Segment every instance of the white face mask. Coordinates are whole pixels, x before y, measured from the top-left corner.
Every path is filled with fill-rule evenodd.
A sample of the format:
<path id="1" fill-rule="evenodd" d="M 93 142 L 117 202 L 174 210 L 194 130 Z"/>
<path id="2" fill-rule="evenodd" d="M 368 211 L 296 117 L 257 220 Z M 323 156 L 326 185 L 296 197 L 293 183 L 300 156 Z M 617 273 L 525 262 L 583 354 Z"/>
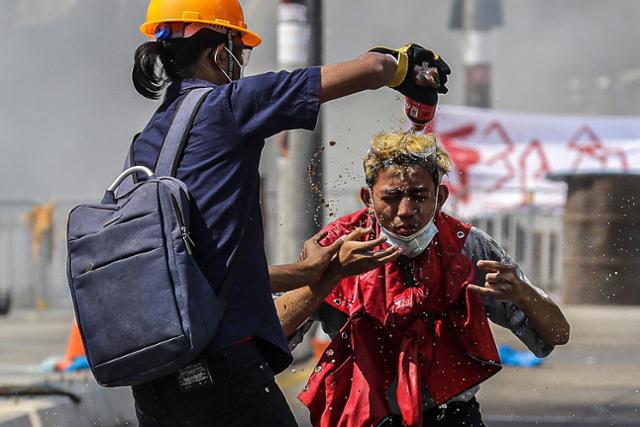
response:
<path id="1" fill-rule="evenodd" d="M 381 226 L 381 234 L 387 237 L 387 243 L 397 246 L 401 249 L 403 255 L 413 258 L 422 253 L 429 245 L 432 240 L 438 232 L 438 229 L 432 219 L 421 229 L 417 232 L 409 236 L 402 236 L 394 233 Z"/>
<path id="2" fill-rule="evenodd" d="M 387 237 L 387 243 L 397 246 L 401 249 L 403 255 L 412 258 L 417 256 L 426 250 L 438 231 L 434 221 L 437 208 L 438 193 L 439 187 L 436 190 L 436 204 L 433 215 L 426 225 L 410 236 L 403 236 L 392 232 L 380 225 L 381 234 Z M 381 223 L 376 214 L 376 218 L 379 224 Z"/>

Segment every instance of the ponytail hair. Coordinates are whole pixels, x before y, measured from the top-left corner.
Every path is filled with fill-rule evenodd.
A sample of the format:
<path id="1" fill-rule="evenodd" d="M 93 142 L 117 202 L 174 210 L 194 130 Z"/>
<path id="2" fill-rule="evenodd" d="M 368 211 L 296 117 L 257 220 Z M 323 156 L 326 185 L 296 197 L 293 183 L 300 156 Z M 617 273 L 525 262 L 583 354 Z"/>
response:
<path id="1" fill-rule="evenodd" d="M 189 78 L 193 75 L 197 61 L 203 51 L 209 48 L 215 48 L 226 41 L 226 35 L 210 29 L 202 29 L 189 38 L 180 38 L 163 41 L 150 41 L 139 46 L 135 51 L 132 78 L 136 91 L 145 97 L 154 100 L 159 99 L 166 85 L 171 82 Z"/>
<path id="2" fill-rule="evenodd" d="M 135 60 L 132 75 L 133 84 L 138 93 L 147 98 L 155 100 L 159 98 L 165 85 L 165 79 L 164 72 L 158 63 L 162 49 L 161 42 L 157 41 L 151 41 L 143 44 L 138 47 L 135 52 Z"/>

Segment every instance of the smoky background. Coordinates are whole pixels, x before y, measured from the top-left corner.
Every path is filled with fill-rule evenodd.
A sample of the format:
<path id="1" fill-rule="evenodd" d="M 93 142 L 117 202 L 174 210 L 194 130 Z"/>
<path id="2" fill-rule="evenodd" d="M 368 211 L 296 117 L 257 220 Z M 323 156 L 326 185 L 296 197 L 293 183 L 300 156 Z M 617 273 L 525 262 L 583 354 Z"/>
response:
<path id="1" fill-rule="evenodd" d="M 121 165 L 133 134 L 142 128 L 158 103 L 147 101 L 135 93 L 130 78 L 134 49 L 146 39 L 136 30 L 144 17 L 147 1 L 138 0 L 3 0 L 0 21 L 3 31 L 0 47 L 3 54 L 0 70 L 0 199 L 33 199 L 98 197 Z M 494 108 L 553 113 L 620 114 L 640 114 L 640 70 L 633 42 L 639 35 L 640 4 L 632 0 L 599 1 L 595 0 L 524 0 L 503 3 L 504 25 L 494 31 L 496 40 L 493 70 L 493 104 Z M 404 0 L 400 3 L 354 0 L 347 2 L 329 0 L 324 2 L 324 63 L 347 60 L 378 44 L 397 46 L 412 41 L 437 50 L 454 68 L 449 94 L 440 98 L 440 105 L 463 103 L 463 83 L 460 47 L 461 35 L 448 27 L 453 1 Z M 332 183 L 345 168 L 360 173 L 358 163 L 373 132 L 397 128 L 403 119 L 401 103 L 393 91 L 383 90 L 351 97 L 324 105 L 325 140 L 338 142 L 326 154 L 327 192 L 333 193 Z M 253 52 L 248 74 L 277 69 L 276 50 L 277 0 L 242 0 L 248 25 L 262 35 L 265 42 Z M 273 170 L 274 144 L 267 144 L 262 172 L 270 183 Z"/>
<path id="2" fill-rule="evenodd" d="M 0 271 L 0 291 L 11 289 L 15 308 L 71 308 L 65 276 L 65 218 L 70 208 L 79 203 L 100 200 L 104 191 L 120 171 L 133 135 L 141 130 L 159 103 L 144 99 L 135 92 L 130 77 L 135 47 L 147 40 L 137 31 L 145 16 L 147 0 L 0 0 Z M 633 0 L 521 0 L 502 2 L 503 24 L 493 30 L 491 98 L 492 108 L 518 112 L 596 115 L 640 115 L 640 63 L 635 42 L 640 38 L 640 2 Z M 637 414 L 640 407 L 638 345 L 640 313 L 629 306 L 615 311 L 600 307 L 582 310 L 569 309 L 568 318 L 580 326 L 570 346 L 553 354 L 550 363 L 560 364 L 560 371 L 537 371 L 520 368 L 496 379 L 493 388 L 486 387 L 484 408 L 495 416 L 493 425 L 509 425 L 514 416 L 536 407 L 555 415 L 556 424 L 521 421 L 512 425 L 569 425 L 584 425 L 575 414 L 586 414 L 582 420 L 599 418 L 615 422 L 615 414 Z M 449 27 L 455 0 L 323 1 L 323 63 L 346 61 L 377 45 L 396 47 L 412 41 L 439 52 L 453 69 L 448 94 L 440 97 L 439 105 L 464 105 L 462 34 Z M 364 180 L 360 163 L 373 133 L 402 129 L 406 126 L 402 98 L 389 89 L 350 96 L 323 106 L 322 192 L 328 205 L 317 226 L 361 206 L 357 193 Z M 263 37 L 263 43 L 253 52 L 247 74 L 277 70 L 277 0 L 241 0 L 249 27 Z M 262 160 L 263 198 L 268 253 L 272 259 L 282 222 L 277 211 L 278 147 L 276 137 L 267 141 Z M 34 234 L 27 218 L 48 212 L 32 210 L 50 201 L 55 204 L 51 232 L 34 248 Z M 481 223 L 490 232 L 496 232 L 503 219 Z M 558 282 L 546 289 L 561 297 L 562 285 Z M 523 395 L 514 403 L 514 389 Z M 552 257 L 561 257 L 557 247 Z"/>

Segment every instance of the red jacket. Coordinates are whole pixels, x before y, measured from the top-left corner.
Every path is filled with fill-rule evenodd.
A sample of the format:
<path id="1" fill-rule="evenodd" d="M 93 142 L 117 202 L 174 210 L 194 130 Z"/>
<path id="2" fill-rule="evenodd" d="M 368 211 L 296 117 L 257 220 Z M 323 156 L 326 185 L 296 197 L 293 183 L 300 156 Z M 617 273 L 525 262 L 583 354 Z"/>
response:
<path id="1" fill-rule="evenodd" d="M 442 212 L 435 221 L 439 231 L 429 248 L 413 260 L 414 287 L 405 286 L 397 261 L 366 273 L 342 280 L 324 302 L 348 315 L 348 320 L 321 358 L 299 398 L 309 408 L 312 425 L 325 427 L 346 426 L 350 427 L 375 425 L 383 418 L 391 414 L 385 394 L 390 385 L 397 384 L 395 393 L 404 423 L 409 426 L 421 426 L 423 405 L 421 391 L 425 385 L 430 396 L 437 404 L 446 402 L 499 371 L 499 358 L 480 296 L 466 290 L 466 284 L 473 283 L 474 268 L 462 251 L 470 226 Z M 375 238 L 380 233 L 370 214 L 364 209 L 339 219 L 326 227 L 328 243 L 359 226 L 373 226 Z"/>

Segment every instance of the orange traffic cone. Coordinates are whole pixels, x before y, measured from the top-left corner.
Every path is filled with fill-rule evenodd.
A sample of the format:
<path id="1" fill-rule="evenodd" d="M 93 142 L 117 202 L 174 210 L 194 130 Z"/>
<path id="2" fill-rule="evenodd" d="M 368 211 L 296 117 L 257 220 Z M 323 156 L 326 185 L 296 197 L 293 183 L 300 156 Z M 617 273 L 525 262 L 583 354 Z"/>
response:
<path id="1" fill-rule="evenodd" d="M 331 342 L 330 336 L 324 332 L 319 325 L 314 334 L 310 339 L 311 346 L 313 351 L 314 357 L 316 361 L 319 360 L 326 349 Z"/>
<path id="2" fill-rule="evenodd" d="M 80 333 L 77 323 L 74 321 L 72 325 L 68 340 L 67 349 L 64 358 L 55 365 L 55 369 L 58 371 L 64 371 L 73 363 L 76 358 L 81 357 L 85 357 L 85 352 Z"/>

